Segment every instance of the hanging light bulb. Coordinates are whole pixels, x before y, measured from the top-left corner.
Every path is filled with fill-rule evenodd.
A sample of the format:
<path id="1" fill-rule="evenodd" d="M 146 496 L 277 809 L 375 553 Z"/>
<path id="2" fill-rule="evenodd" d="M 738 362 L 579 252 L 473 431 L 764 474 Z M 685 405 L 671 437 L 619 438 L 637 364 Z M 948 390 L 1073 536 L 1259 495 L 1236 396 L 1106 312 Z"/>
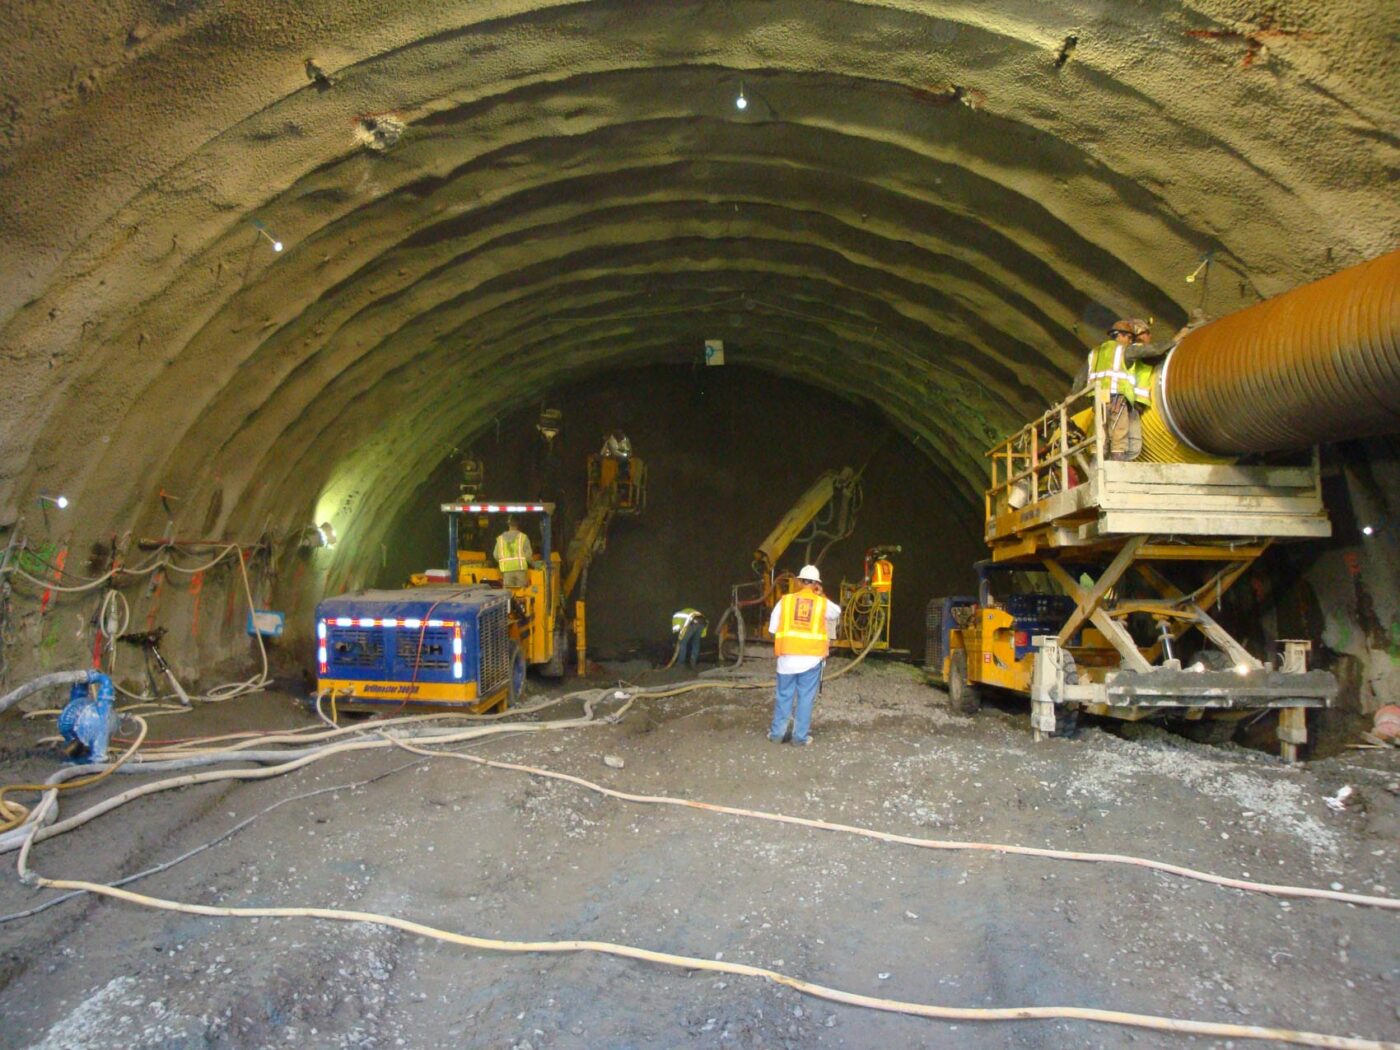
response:
<path id="1" fill-rule="evenodd" d="M 736 109 L 743 110 L 747 108 L 748 102 L 744 93 L 742 81 L 741 84 L 739 93 L 735 101 Z"/>
<path id="2" fill-rule="evenodd" d="M 69 503 L 66 497 L 61 495 L 53 496 L 42 493 L 38 495 L 38 499 L 41 505 L 46 502 L 54 504 L 59 509 L 66 509 Z"/>

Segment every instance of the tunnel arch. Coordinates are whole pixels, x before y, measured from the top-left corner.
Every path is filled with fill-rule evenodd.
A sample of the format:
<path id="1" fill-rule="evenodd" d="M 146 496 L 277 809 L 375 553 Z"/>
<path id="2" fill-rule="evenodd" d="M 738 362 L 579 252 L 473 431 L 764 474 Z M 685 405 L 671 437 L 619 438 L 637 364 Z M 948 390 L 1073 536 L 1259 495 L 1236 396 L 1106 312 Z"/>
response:
<path id="1" fill-rule="evenodd" d="M 343 530 L 374 548 L 397 509 L 450 448 L 548 391 L 616 368 L 694 356 L 706 335 L 726 338 L 733 360 L 871 405 L 976 507 L 985 445 L 1063 389 L 1103 316 L 1138 311 L 1173 329 L 1200 310 L 1216 316 L 1391 246 L 1400 230 L 1394 186 L 1400 85 L 1374 73 L 1397 12 L 1381 2 L 1300 5 L 1288 30 L 1263 36 L 1228 3 L 958 5 L 867 0 L 559 3 L 514 1 L 432 6 L 310 2 L 287 12 L 256 4 L 136 4 L 77 23 L 50 12 L 13 69 L 2 236 L 14 276 L 0 303 L 9 376 L 0 439 L 0 525 L 13 524 L 38 490 L 59 487 L 100 514 L 65 528 L 79 546 L 90 535 L 161 529 L 172 492 L 178 526 L 241 536 L 290 535 L 348 491 L 365 492 Z M 403 134 L 382 152 L 365 146 L 367 119 L 401 121 Z M 337 567 L 365 556 L 352 542 L 334 553 Z M 1210 269 L 1199 284 L 1182 280 L 1208 254 Z M 1055 51 L 1070 34 L 1080 42 L 1062 63 Z M 252 219 L 286 242 L 277 254 Z"/>

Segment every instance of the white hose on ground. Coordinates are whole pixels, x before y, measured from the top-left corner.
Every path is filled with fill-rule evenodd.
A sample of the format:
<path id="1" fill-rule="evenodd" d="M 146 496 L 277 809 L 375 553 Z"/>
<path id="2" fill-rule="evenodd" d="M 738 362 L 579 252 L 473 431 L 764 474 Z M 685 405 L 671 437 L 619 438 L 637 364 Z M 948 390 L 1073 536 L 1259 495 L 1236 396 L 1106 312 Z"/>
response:
<path id="1" fill-rule="evenodd" d="M 701 970 L 763 979 L 817 998 L 863 1008 L 950 1021 L 1077 1020 L 1220 1038 L 1255 1039 L 1343 1050 L 1400 1050 L 1397 1043 L 1264 1026 L 1200 1021 L 1101 1009 L 1066 1006 L 1043 1006 L 1000 1008 L 950 1007 L 864 995 L 822 985 L 773 970 L 741 963 L 685 956 L 611 942 L 584 940 L 527 941 L 480 937 L 441 929 L 394 916 L 368 912 L 312 907 L 228 907 L 195 904 L 155 897 L 112 886 L 80 880 L 50 879 L 31 870 L 28 865 L 32 836 L 21 849 L 17 867 L 24 882 L 59 890 L 84 891 L 150 908 L 193 915 L 241 918 L 309 918 L 384 926 L 445 943 L 481 950 L 517 953 L 554 953 L 593 952 L 689 970 Z"/>
<path id="2" fill-rule="evenodd" d="M 180 753 L 168 752 L 155 762 L 138 759 L 123 766 L 117 772 L 165 772 L 226 762 L 274 763 L 261 769 L 210 770 L 140 785 L 98 803 L 74 816 L 34 831 L 35 842 L 61 834 L 138 798 L 178 787 L 225 780 L 271 778 L 343 752 L 409 746 L 405 737 L 381 732 L 391 726 L 402 726 L 414 740 L 443 745 L 501 733 L 538 732 L 605 724 L 618 720 L 642 695 L 668 695 L 686 691 L 703 683 L 694 682 L 649 694 L 633 692 L 620 709 L 601 722 L 593 714 L 594 705 L 612 690 L 590 690 L 571 695 L 588 697 L 582 717 L 543 722 L 490 725 L 460 730 L 413 729 L 414 717 L 304 734 L 288 734 L 240 742 L 223 749 Z M 1005 844 L 918 838 L 850 825 L 669 797 L 630 795 L 570 775 L 539 768 L 462 755 L 456 757 L 497 768 L 565 781 L 626 801 L 686 807 L 825 830 L 927 849 L 997 853 L 1071 862 L 1110 863 L 1143 868 L 1219 886 L 1275 896 L 1325 900 L 1389 910 L 1400 910 L 1400 899 L 1310 887 L 1254 882 L 1131 855 L 1079 852 Z M 14 851 L 27 841 L 31 827 L 52 819 L 57 791 L 48 791 L 24 825 L 0 836 L 0 853 Z M 305 744 L 315 740 L 373 733 L 377 738 L 275 750 L 246 750 L 245 745 L 278 742 Z M 83 771 L 65 766 L 46 781 L 53 786 Z"/>
<path id="3" fill-rule="evenodd" d="M 389 738 L 378 738 L 291 749 L 258 751 L 242 749 L 242 744 L 223 749 L 170 754 L 155 762 L 139 760 L 120 766 L 63 766 L 43 782 L 51 788 L 42 796 L 44 801 L 29 813 L 23 825 L 0 835 L 0 854 L 22 848 L 31 827 L 37 827 L 34 838 L 38 842 L 81 825 L 132 800 L 172 788 L 231 779 L 261 779 L 283 775 L 308 764 L 347 751 L 371 750 L 395 746 Z M 87 773 L 165 772 L 224 763 L 275 763 L 263 769 L 214 770 L 153 782 L 112 796 L 67 819 L 41 828 L 57 816 L 57 791 L 62 782 Z M 601 721 L 594 719 L 593 708 L 599 697 L 589 696 L 583 717 L 538 723 L 515 723 L 480 726 L 464 730 L 427 730 L 413 734 L 444 744 L 504 733 L 527 733 L 608 724 L 632 705 L 632 696 L 618 711 Z M 268 743 L 282 738 L 295 744 L 322 737 L 377 733 L 387 723 L 371 723 L 300 737 L 290 734 L 241 743 Z M 608 693 L 612 690 L 588 690 L 587 694 Z M 392 720 L 397 725 L 415 718 Z"/>
<path id="4" fill-rule="evenodd" d="M 1166 862 L 1120 854 L 1096 853 L 960 840 L 925 839 L 851 825 L 673 797 L 629 794 L 569 774 L 466 754 L 435 752 L 390 736 L 393 742 L 408 751 L 425 756 L 456 758 L 481 765 L 574 784 L 607 796 L 630 802 L 676 806 L 848 834 L 880 841 L 937 850 L 983 852 L 1076 862 L 1109 863 L 1143 868 L 1224 887 L 1277 896 L 1330 900 L 1348 904 L 1400 911 L 1400 899 L 1297 886 L 1263 883 L 1223 876 Z"/>
<path id="5" fill-rule="evenodd" d="M 244 819 L 213 838 L 168 860 L 112 882 L 112 886 L 122 886 L 168 870 L 232 837 L 264 816 L 282 807 L 323 795 L 350 791 L 384 779 L 393 774 L 423 764 L 415 760 L 364 779 L 317 789 L 280 799 Z M 0 916 L 0 925 L 30 917 L 82 895 L 84 891 L 72 891 L 46 900 L 34 907 Z"/>
<path id="6" fill-rule="evenodd" d="M 221 761 L 273 761 L 278 765 L 254 769 L 216 770 L 172 778 L 129 790 L 65 821 L 44 827 L 57 800 L 57 790 L 47 791 L 23 831 L 17 867 L 22 881 L 52 889 L 88 892 L 152 908 L 198 915 L 237 917 L 308 917 L 335 921 L 373 923 L 449 943 L 486 950 L 514 952 L 596 952 L 665 965 L 762 978 L 832 1002 L 938 1019 L 976 1021 L 1035 1019 L 1080 1020 L 1223 1038 L 1258 1039 L 1347 1050 L 1400 1050 L 1400 1044 L 1271 1027 L 1216 1023 L 1069 1006 L 986 1008 L 948 1007 L 868 996 L 824 986 L 762 967 L 683 956 L 603 941 L 517 941 L 475 937 L 375 913 L 308 907 L 232 908 L 198 905 L 140 894 L 99 883 L 47 878 L 30 870 L 28 860 L 34 844 L 84 823 L 137 797 L 178 786 L 227 779 L 260 779 L 281 775 L 333 754 L 394 746 L 430 757 L 455 757 L 495 767 L 563 780 L 627 801 L 676 805 L 859 835 L 891 842 L 943 849 L 973 849 L 1054 859 L 1132 864 L 1223 885 L 1280 895 L 1318 897 L 1387 908 L 1400 907 L 1400 901 L 1298 887 L 1279 887 L 1234 880 L 1148 860 L 1109 854 L 1083 854 L 1004 845 L 923 840 L 844 825 L 659 796 L 630 795 L 565 774 L 461 754 L 435 752 L 413 746 L 405 738 L 386 735 L 376 739 L 352 740 L 293 751 L 257 751 L 235 750 L 143 765 L 146 772 L 168 772 L 172 767 L 210 764 Z M 603 724 L 594 719 L 590 699 L 583 717 L 550 722 L 484 726 L 458 731 L 426 731 L 413 737 L 441 744 L 506 732 L 537 731 Z M 703 683 L 653 693 L 674 695 Z M 634 693 L 614 719 L 636 701 Z"/>

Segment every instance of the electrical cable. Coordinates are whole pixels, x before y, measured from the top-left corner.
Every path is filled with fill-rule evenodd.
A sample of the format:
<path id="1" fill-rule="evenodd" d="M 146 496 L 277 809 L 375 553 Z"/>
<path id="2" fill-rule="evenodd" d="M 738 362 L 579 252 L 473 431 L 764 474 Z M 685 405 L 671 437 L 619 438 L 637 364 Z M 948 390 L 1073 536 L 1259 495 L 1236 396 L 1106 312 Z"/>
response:
<path id="1" fill-rule="evenodd" d="M 1221 1037 L 1276 1040 L 1296 1044 L 1359 1050 L 1396 1049 L 1400 1044 L 1249 1025 L 1221 1024 L 1075 1007 L 959 1008 L 882 999 L 834 989 L 762 968 L 655 952 L 633 946 L 593 941 L 504 941 L 457 934 L 391 916 L 322 908 L 220 908 L 151 897 L 99 883 L 49 879 L 29 870 L 28 857 L 36 841 L 64 832 L 136 797 L 177 786 L 219 779 L 259 779 L 282 774 L 335 753 L 390 745 L 428 756 L 455 757 L 495 767 L 563 780 L 627 801 L 677 805 L 840 832 L 926 848 L 971 849 L 1052 859 L 1130 864 L 1212 883 L 1276 895 L 1313 897 L 1386 908 L 1400 908 L 1400 901 L 1301 887 L 1281 887 L 1230 879 L 1146 859 L 1110 854 L 1083 854 L 1008 845 L 922 840 L 845 825 L 659 796 L 634 796 L 568 775 L 521 765 L 413 747 L 405 738 L 385 734 L 378 739 L 349 741 L 313 748 L 286 762 L 295 752 L 229 752 L 215 757 L 223 760 L 282 761 L 270 768 L 223 770 L 177 777 L 135 788 L 48 829 L 41 826 L 60 789 L 91 784 L 121 767 L 121 761 L 89 781 L 44 785 L 44 796 L 23 834 L 17 867 L 22 880 L 50 888 L 90 892 L 150 907 L 193 914 L 239 917 L 307 917 L 379 924 L 450 943 L 491 950 L 522 952 L 594 951 L 689 969 L 706 969 L 767 979 L 812 995 L 857 1006 L 943 1019 L 988 1020 L 1057 1018 L 1083 1020 Z M 416 734 L 440 745 L 502 732 L 536 731 L 600 724 L 592 715 L 596 697 L 586 701 L 584 717 L 551 722 L 479 727 L 456 733 Z M 697 681 L 681 687 L 635 693 L 607 721 L 616 721 L 641 696 L 677 695 L 712 683 Z M 855 666 L 860 657 L 838 671 L 842 674 Z M 734 683 L 748 688 L 770 683 Z M 151 767 L 181 764 L 152 762 Z"/>
<path id="2" fill-rule="evenodd" d="M 546 770 L 465 756 L 464 760 L 562 780 L 631 801 L 678 805 L 835 831 L 925 848 L 981 851 L 1058 860 L 1127 864 L 1235 889 L 1281 896 L 1320 899 L 1400 911 L 1400 899 L 1235 879 L 1164 862 L 1116 854 L 1085 853 L 1003 844 L 913 838 L 864 828 L 658 796 L 630 796 L 575 777 Z M 181 755 L 182 759 L 206 758 L 282 762 L 267 769 L 222 771 L 179 778 L 137 788 L 73 818 L 45 830 L 50 834 L 59 833 L 143 794 L 210 779 L 244 778 L 253 779 L 279 775 L 340 751 L 406 745 L 405 738 L 381 732 L 389 722 L 341 729 L 317 735 L 325 737 L 372 731 L 381 733 L 381 739 L 352 741 L 290 751 L 245 752 L 237 745 L 215 753 Z M 593 707 L 603 696 L 592 696 L 586 703 L 583 717 L 540 723 L 521 723 L 479 727 L 458 732 L 418 734 L 444 745 L 502 732 L 526 732 L 605 724 L 594 718 Z M 616 722 L 639 699 L 678 695 L 699 687 L 750 688 L 772 683 L 728 683 L 698 680 L 681 686 L 655 690 L 638 690 L 626 698 L 626 703 L 605 720 Z M 855 659 L 829 677 L 832 681 L 857 665 Z M 140 772 L 144 764 L 165 766 L 164 759 L 147 764 L 138 760 L 129 771 Z M 401 726 L 433 716 L 416 716 L 392 721 Z M 586 690 L 570 695 L 609 694 L 613 690 Z M 316 737 L 292 737 L 291 741 L 299 744 Z M 7 851 L 6 844 L 0 841 L 0 851 Z M 35 790 L 51 790 L 46 785 Z"/>
<path id="3" fill-rule="evenodd" d="M 415 759 L 364 780 L 318 789 L 279 800 L 241 821 L 214 838 L 176 857 L 110 883 L 114 886 L 125 886 L 139 880 L 165 871 L 229 839 L 262 817 L 285 805 L 309 799 L 324 794 L 357 789 L 374 783 L 402 770 L 423 764 Z M 0 925 L 31 917 L 74 898 L 84 895 L 84 891 L 72 891 L 44 902 L 29 909 L 0 916 Z"/>
<path id="4" fill-rule="evenodd" d="M 853 835 L 874 840 L 936 850 L 982 852 L 1033 857 L 1052 860 L 1091 863 L 1109 863 L 1142 868 L 1223 887 L 1276 896 L 1330 900 L 1348 904 L 1400 911 L 1400 899 L 1237 879 L 1166 862 L 1120 854 L 1097 853 L 959 840 L 925 839 L 851 825 L 673 797 L 625 793 L 569 774 L 472 755 L 436 752 L 390 736 L 397 747 L 424 756 L 457 758 L 484 766 L 570 783 L 612 798 L 636 803 L 675 806 Z"/>
<path id="5" fill-rule="evenodd" d="M 1221 1038 L 1257 1039 L 1346 1050 L 1400 1050 L 1398 1043 L 1262 1026 L 1200 1021 L 1083 1007 L 1049 1006 L 999 1008 L 950 1007 L 870 996 L 822 985 L 763 967 L 720 960 L 702 959 L 611 942 L 584 940 L 528 941 L 478 937 L 454 932 L 380 913 L 313 907 L 230 907 L 194 904 L 142 894 L 103 883 L 43 877 L 29 867 L 29 857 L 38 832 L 37 824 L 24 838 L 16 868 L 23 882 L 53 889 L 87 892 L 158 910 L 216 917 L 255 918 L 310 918 L 385 926 L 434 940 L 482 950 L 518 953 L 553 953 L 594 952 L 690 970 L 701 970 L 760 978 L 818 998 L 859 1007 L 944 1020 L 985 1021 L 1044 1019 L 1078 1020 Z M 51 806 L 57 794 L 47 794 L 39 807 Z M 693 805 L 686 801 L 654 796 L 654 800 Z M 247 777 L 268 771 L 243 771 Z M 587 783 L 558 773 L 558 777 Z"/>
<path id="6" fill-rule="evenodd" d="M 82 772 L 81 767 L 65 766 L 55 771 L 42 786 L 44 801 L 29 817 L 23 827 L 0 832 L 0 854 L 17 849 L 32 835 L 36 841 L 60 834 L 142 796 L 177 787 L 229 779 L 259 779 L 278 776 L 339 753 L 393 746 L 387 738 L 353 740 L 325 745 L 284 750 L 246 751 L 235 745 L 225 749 L 174 753 L 165 750 L 152 758 L 106 767 L 105 773 L 165 772 L 225 762 L 276 763 L 260 769 L 215 770 L 149 783 L 108 798 L 69 818 L 40 829 L 34 825 L 49 819 L 57 800 L 57 791 L 66 788 L 66 782 Z M 534 732 L 613 723 L 632 706 L 637 696 L 627 696 L 622 706 L 601 721 L 595 720 L 594 705 L 611 694 L 613 690 L 589 690 L 573 695 L 586 697 L 583 716 L 549 722 L 490 725 L 454 731 L 424 732 L 440 745 L 504 733 Z M 373 723 L 321 734 L 325 736 L 367 733 L 378 729 Z M 430 721 L 434 716 L 411 716 L 395 722 Z M 292 738 L 292 742 L 301 743 L 305 738 Z"/>
<path id="7" fill-rule="evenodd" d="M 0 565 L 0 578 L 15 574 L 44 589 L 64 593 L 84 593 L 106 584 L 116 576 L 142 576 L 164 569 L 186 575 L 192 575 L 212 569 L 233 554 L 237 555 L 243 589 L 251 613 L 255 606 L 242 546 L 236 543 L 223 546 L 215 557 L 197 566 L 181 566 L 169 554 L 180 549 L 178 544 L 165 544 L 144 565 L 115 567 L 98 577 L 84 580 L 79 586 L 67 586 L 35 577 L 16 564 L 10 564 L 8 556 Z M 220 702 L 263 689 L 270 679 L 268 657 L 265 643 L 260 632 L 255 632 L 261 660 L 261 671 L 247 680 L 217 686 L 205 693 L 188 697 L 206 703 Z M 168 675 L 177 692 L 168 696 L 142 696 L 134 694 L 114 683 L 116 690 L 129 699 L 142 703 L 160 703 L 175 697 L 183 701 L 186 697 L 180 695 L 183 689 L 170 671 Z M 100 623 L 106 626 L 109 596 L 120 593 L 112 587 L 100 610 Z M 130 619 L 129 603 L 121 596 L 126 624 Z M 71 577 L 54 566 L 49 566 L 62 575 Z M 22 555 L 27 548 L 21 543 L 19 549 Z M 110 664 L 115 667 L 114 655 Z"/>

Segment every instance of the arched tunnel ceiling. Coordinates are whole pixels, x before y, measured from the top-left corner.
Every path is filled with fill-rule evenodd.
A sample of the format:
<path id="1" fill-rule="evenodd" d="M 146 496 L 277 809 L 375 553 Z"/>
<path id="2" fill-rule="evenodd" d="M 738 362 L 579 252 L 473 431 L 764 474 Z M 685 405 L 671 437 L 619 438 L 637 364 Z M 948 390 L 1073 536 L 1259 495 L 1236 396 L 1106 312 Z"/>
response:
<path id="1" fill-rule="evenodd" d="M 83 10 L 12 5 L 0 15 L 8 40 L 3 173 L 5 424 L 0 435 L 0 522 L 38 490 L 60 488 L 105 511 L 99 529 L 141 526 L 158 516 L 157 492 L 181 493 L 191 527 L 234 533 L 303 523 L 324 506 L 353 504 L 368 537 L 454 446 L 547 390 L 609 368 L 696 357 L 703 338 L 724 338 L 731 359 L 826 389 L 878 410 L 969 498 L 980 490 L 984 445 L 1058 393 L 1110 314 L 1151 314 L 1168 331 L 1201 310 L 1214 317 L 1393 247 L 1400 232 L 1396 5 L 1386 0 L 1299 3 L 1267 16 L 1242 3 L 940 3 L 807 0 L 271 4 L 157 0 Z M 366 144 L 389 117 L 404 128 L 387 150 Z M 1208 251 L 1213 262 L 1200 282 L 1184 281 Z M 255 221 L 286 244 L 277 255 Z"/>

